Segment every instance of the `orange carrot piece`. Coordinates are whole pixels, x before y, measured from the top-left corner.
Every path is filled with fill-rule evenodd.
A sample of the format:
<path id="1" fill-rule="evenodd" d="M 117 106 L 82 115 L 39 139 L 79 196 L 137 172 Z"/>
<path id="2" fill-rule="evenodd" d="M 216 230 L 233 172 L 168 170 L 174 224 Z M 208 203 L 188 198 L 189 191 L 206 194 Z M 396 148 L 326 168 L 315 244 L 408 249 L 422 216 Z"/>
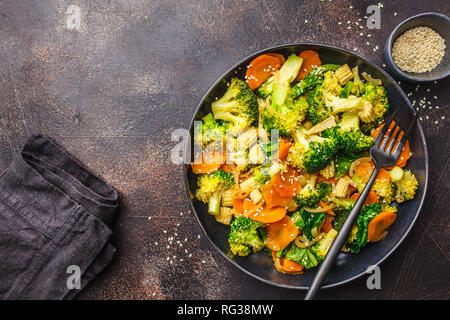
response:
<path id="1" fill-rule="evenodd" d="M 267 55 L 275 57 L 279 59 L 282 65 L 283 64 L 285 63 L 285 59 L 283 55 L 278 53 L 264 53 Z"/>
<path id="2" fill-rule="evenodd" d="M 289 203 L 293 198 L 294 197 L 284 197 L 280 196 L 276 189 L 272 186 L 269 186 L 264 188 L 263 195 L 265 200 L 266 208 L 270 209 L 271 208 L 275 206 L 281 206 L 286 207 Z"/>
<path id="3" fill-rule="evenodd" d="M 248 68 L 246 72 L 246 79 L 251 89 L 254 90 L 260 86 L 277 70 L 281 67 L 281 61 L 276 57 L 264 54 L 257 57 L 251 61 Z"/>
<path id="4" fill-rule="evenodd" d="M 280 220 L 286 215 L 287 209 L 284 207 L 277 206 L 269 209 L 264 206 L 254 212 L 248 216 L 248 217 L 256 221 L 258 221 L 264 223 L 272 223 L 276 222 Z"/>
<path id="5" fill-rule="evenodd" d="M 375 203 L 379 203 L 379 198 L 377 194 L 374 191 L 370 190 L 367 198 L 364 204 L 365 205 L 369 205 Z M 353 193 L 350 198 L 355 201 L 357 201 L 360 195 L 360 193 Z"/>
<path id="6" fill-rule="evenodd" d="M 196 160 L 192 165 L 192 169 L 195 174 L 211 173 L 216 171 L 225 163 L 225 158 L 220 151 L 210 150 L 210 151 L 206 151 L 202 153 L 201 158 Z"/>
<path id="7" fill-rule="evenodd" d="M 355 168 L 356 173 L 362 178 L 365 180 L 369 180 L 370 176 L 371 176 L 375 166 L 372 160 L 368 161 L 364 161 L 359 163 Z"/>
<path id="8" fill-rule="evenodd" d="M 326 178 L 323 176 L 319 174 L 317 179 L 316 181 L 317 183 L 322 182 L 329 184 L 337 184 L 338 180 L 337 181 L 334 177 L 332 178 Z"/>
<path id="9" fill-rule="evenodd" d="M 258 206 L 249 199 L 244 199 L 243 203 L 243 207 L 244 213 L 249 211 L 257 207 Z"/>
<path id="10" fill-rule="evenodd" d="M 321 200 L 319 202 L 321 207 L 323 208 L 327 206 L 328 206 L 328 204 Z M 330 215 L 333 216 L 335 216 L 335 215 L 334 211 L 330 209 L 330 210 L 325 211 Z"/>
<path id="11" fill-rule="evenodd" d="M 384 211 L 379 214 L 372 219 L 368 225 L 368 242 L 375 242 L 380 240 L 384 238 L 387 233 L 386 229 L 395 221 L 397 216 L 395 213 L 391 212 Z"/>
<path id="12" fill-rule="evenodd" d="M 390 172 L 383 168 L 381 168 L 376 178 L 377 181 L 382 183 L 387 184 L 390 182 Z"/>
<path id="13" fill-rule="evenodd" d="M 268 237 L 264 240 L 267 247 L 274 251 L 278 251 L 283 249 L 296 238 L 299 232 L 297 227 L 289 216 L 284 216 L 282 219 L 274 223 L 267 224 L 265 228 Z"/>
<path id="14" fill-rule="evenodd" d="M 294 272 L 298 273 L 304 269 L 304 266 L 299 264 L 296 262 L 289 260 L 284 257 L 281 262 L 282 267 L 285 272 L 290 272 L 288 273 Z"/>
<path id="15" fill-rule="evenodd" d="M 332 218 L 331 216 L 327 216 L 324 221 L 321 227 L 321 231 L 325 233 L 328 233 L 332 228 Z"/>
<path id="16" fill-rule="evenodd" d="M 294 197 L 301 189 L 301 184 L 298 178 L 299 176 L 295 168 L 289 167 L 285 172 L 279 172 L 273 176 L 271 180 L 273 185 L 281 197 Z"/>
<path id="17" fill-rule="evenodd" d="M 302 80 L 311 70 L 321 65 L 322 63 L 321 61 L 318 53 L 312 50 L 306 50 L 301 52 L 299 56 L 303 58 L 303 62 L 297 78 L 298 81 Z"/>
<path id="18" fill-rule="evenodd" d="M 233 198 L 232 202 L 234 210 L 239 214 L 242 215 L 244 212 L 244 210 L 243 206 L 244 200 L 242 199 Z"/>
<path id="19" fill-rule="evenodd" d="M 272 251 L 272 256 L 274 263 L 275 268 L 280 272 L 285 273 L 291 273 L 296 274 L 301 273 L 302 269 L 305 267 L 293 261 L 289 260 L 284 257 L 282 258 L 278 258 L 275 251 Z"/>
<path id="20" fill-rule="evenodd" d="M 291 149 L 292 143 L 287 140 L 280 138 L 279 141 L 278 155 L 280 160 L 284 161 L 287 158 L 290 147 Z"/>
<path id="21" fill-rule="evenodd" d="M 234 165 L 229 164 L 225 164 L 220 168 L 224 171 L 228 173 L 234 173 Z"/>

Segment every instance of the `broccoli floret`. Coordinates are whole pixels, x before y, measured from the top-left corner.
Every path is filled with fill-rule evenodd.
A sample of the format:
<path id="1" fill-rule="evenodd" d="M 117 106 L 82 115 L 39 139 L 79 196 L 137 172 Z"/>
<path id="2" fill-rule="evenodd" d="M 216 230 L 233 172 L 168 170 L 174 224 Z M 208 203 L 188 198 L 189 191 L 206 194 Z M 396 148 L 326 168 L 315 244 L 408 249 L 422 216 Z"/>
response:
<path id="1" fill-rule="evenodd" d="M 364 85 L 364 89 L 363 98 L 364 98 L 371 102 L 372 106 L 372 110 L 375 117 L 375 123 L 379 123 L 383 119 L 384 115 L 388 112 L 389 106 L 386 92 L 385 88 L 381 85 L 376 85 L 370 82 L 366 82 Z"/>
<path id="2" fill-rule="evenodd" d="M 401 179 L 395 183 L 397 187 L 396 195 L 395 196 L 395 200 L 400 203 L 404 201 L 407 201 L 413 199 L 417 190 L 418 186 L 418 182 L 415 176 L 410 170 L 404 169 L 403 170 L 403 175 Z"/>
<path id="3" fill-rule="evenodd" d="M 327 71 L 325 75 L 324 80 L 322 85 L 324 89 L 324 93 L 327 95 L 331 95 L 337 97 L 342 93 L 343 89 L 333 71 Z"/>
<path id="4" fill-rule="evenodd" d="M 306 185 L 302 189 L 295 197 L 295 201 L 299 208 L 305 207 L 312 208 L 318 207 L 319 200 L 323 200 L 330 195 L 332 189 L 332 185 L 326 183 L 320 182 L 316 184 L 317 176 L 311 176 Z"/>
<path id="5" fill-rule="evenodd" d="M 338 207 L 343 209 L 350 210 L 352 209 L 355 203 L 355 201 L 350 199 L 342 199 L 334 197 L 331 197 L 330 200 L 331 202 L 335 203 Z"/>
<path id="6" fill-rule="evenodd" d="M 373 137 L 364 134 L 359 128 L 359 120 L 358 115 L 354 112 L 345 112 L 342 116 L 336 127 L 325 130 L 322 134 L 323 137 L 330 138 L 334 139 L 337 143 L 340 151 L 347 154 L 351 156 L 355 156 L 369 149 L 373 146 L 374 142 Z"/>
<path id="7" fill-rule="evenodd" d="M 297 211 L 292 214 L 291 219 L 293 222 L 297 227 L 300 231 L 304 226 L 305 228 L 305 223 L 302 218 L 301 211 Z"/>
<path id="8" fill-rule="evenodd" d="M 201 201 L 208 204 L 208 212 L 211 214 L 216 215 L 219 213 L 220 203 L 221 197 L 224 190 L 234 185 L 234 179 L 232 174 L 224 171 L 221 169 L 211 174 L 203 174 L 199 176 L 197 184 L 199 188 L 196 193 L 196 197 Z"/>
<path id="9" fill-rule="evenodd" d="M 353 88 L 354 83 L 352 81 L 348 81 L 350 82 L 347 82 L 342 91 L 340 95 L 340 98 L 347 98 L 351 93 L 352 88 Z"/>
<path id="10" fill-rule="evenodd" d="M 269 132 L 273 129 L 278 129 L 280 136 L 287 136 L 297 128 L 306 117 L 308 106 L 307 100 L 303 97 L 294 100 L 288 96 L 282 104 L 272 104 L 272 106 L 264 109 L 263 113 L 261 115 L 261 119 L 264 129 Z"/>
<path id="11" fill-rule="evenodd" d="M 283 165 L 278 162 L 269 162 L 267 163 L 253 168 L 253 174 L 255 179 L 259 184 L 263 185 L 267 183 L 267 182 L 271 180 L 272 176 L 279 172 Z"/>
<path id="12" fill-rule="evenodd" d="M 359 154 L 351 155 L 344 153 L 341 153 L 337 154 L 334 160 L 335 172 L 335 178 L 338 179 L 342 177 L 344 175 L 348 173 L 352 163 L 357 159 L 363 156 L 363 153 Z"/>
<path id="13" fill-rule="evenodd" d="M 268 79 L 258 88 L 256 90 L 257 95 L 264 99 L 265 99 L 271 95 L 272 95 L 273 89 L 273 85 L 275 81 L 275 76 L 273 75 Z"/>
<path id="14" fill-rule="evenodd" d="M 231 252 L 235 255 L 243 256 L 247 256 L 251 251 L 256 252 L 261 250 L 264 246 L 263 240 L 259 237 L 258 232 L 258 228 L 263 227 L 264 224 L 245 217 L 237 217 L 231 224 L 231 229 L 228 241 L 230 245 Z"/>
<path id="15" fill-rule="evenodd" d="M 341 65 L 329 64 L 325 64 L 313 69 L 298 83 L 293 87 L 292 93 L 294 97 L 297 97 L 304 94 L 308 88 L 312 88 L 312 87 L 320 85 L 324 80 L 324 75 L 329 71 L 334 71 L 338 69 Z"/>
<path id="16" fill-rule="evenodd" d="M 229 128 L 231 132 L 236 134 L 252 125 L 257 123 L 258 119 L 258 104 L 256 95 L 250 88 L 247 83 L 236 78 L 233 78 L 224 96 L 211 104 L 213 114 L 215 119 L 218 119 L 230 122 L 233 125 Z"/>
<path id="17" fill-rule="evenodd" d="M 319 193 L 320 200 L 324 200 L 325 199 L 331 194 L 332 190 L 332 185 L 327 183 L 322 182 L 318 182 L 320 183 L 317 183 L 316 188 Z"/>
<path id="18" fill-rule="evenodd" d="M 369 102 L 360 97 L 352 96 L 345 98 L 327 96 L 326 102 L 332 115 L 348 111 L 354 111 L 359 112 L 364 111 L 367 107 L 371 108 L 371 105 L 368 106 Z"/>
<path id="19" fill-rule="evenodd" d="M 367 180 L 366 180 L 361 177 L 355 172 L 354 172 L 351 181 L 352 179 L 352 185 L 361 193 L 363 190 L 366 184 L 367 184 Z"/>
<path id="20" fill-rule="evenodd" d="M 221 121 L 216 121 L 211 113 L 202 118 L 202 125 L 195 127 L 194 141 L 199 145 L 204 146 L 212 142 L 217 142 L 221 141 L 226 134 L 226 130 L 227 126 L 225 122 Z"/>
<path id="21" fill-rule="evenodd" d="M 317 207 L 317 205 L 320 199 L 320 194 L 318 190 L 316 188 L 315 183 L 317 179 L 317 175 L 311 175 L 307 183 L 300 191 L 295 197 L 295 201 L 297 204 L 299 209 L 305 207 L 309 208 L 313 208 Z"/>
<path id="22" fill-rule="evenodd" d="M 389 204 L 393 201 L 394 201 L 396 191 L 396 187 L 394 183 L 390 181 L 390 182 L 386 183 L 377 181 L 375 181 L 372 187 L 372 190 L 377 194 L 380 199 L 382 204 Z"/>
<path id="23" fill-rule="evenodd" d="M 354 95 L 359 96 L 364 92 L 364 84 L 361 80 L 359 74 L 358 66 L 352 68 L 353 76 L 353 84 L 350 92 Z"/>
<path id="24" fill-rule="evenodd" d="M 312 90 L 308 93 L 307 100 L 309 105 L 308 112 L 308 116 L 312 123 L 316 124 L 326 119 L 331 115 L 333 110 L 329 102 L 335 99 L 341 99 L 338 98 L 341 93 L 343 89 L 339 83 L 333 71 L 328 71 L 325 75 L 324 80 L 322 84 L 318 85 Z"/>
<path id="25" fill-rule="evenodd" d="M 324 120 L 329 117 L 331 113 L 329 108 L 326 106 L 325 101 L 323 95 L 323 86 L 318 84 L 313 90 L 309 91 L 307 96 L 308 108 L 308 118 L 314 125 Z"/>
<path id="26" fill-rule="evenodd" d="M 326 236 L 313 245 L 311 248 L 312 253 L 314 254 L 319 262 L 322 262 L 324 259 L 332 244 L 338 233 L 336 230 L 332 229 L 326 234 Z"/>
<path id="27" fill-rule="evenodd" d="M 288 162 L 299 169 L 311 174 L 319 171 L 329 165 L 338 149 L 336 141 L 332 138 L 325 138 L 313 135 L 307 140 L 305 137 L 305 132 L 304 128 L 301 128 L 292 135 L 295 141 L 294 145 L 290 149 L 288 155 Z"/>
<path id="28" fill-rule="evenodd" d="M 389 204 L 382 204 L 382 211 L 384 211 L 396 213 L 398 211 L 396 207 L 388 205 Z"/>

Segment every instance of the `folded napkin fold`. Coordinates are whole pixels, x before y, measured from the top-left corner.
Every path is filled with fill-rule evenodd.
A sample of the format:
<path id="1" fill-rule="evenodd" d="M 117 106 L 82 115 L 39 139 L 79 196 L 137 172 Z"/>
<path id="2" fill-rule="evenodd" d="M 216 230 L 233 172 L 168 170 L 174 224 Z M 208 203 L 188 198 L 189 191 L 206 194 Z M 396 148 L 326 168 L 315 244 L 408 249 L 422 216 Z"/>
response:
<path id="1" fill-rule="evenodd" d="M 84 168 L 80 163 L 49 139 L 40 135 L 34 135 L 27 142 L 22 151 L 0 177 L 0 299 L 71 299 L 108 265 L 115 253 L 115 248 L 109 243 L 112 234 L 111 224 L 118 208 L 118 195 L 114 189 Z M 78 273 L 82 277 L 77 280 Z"/>

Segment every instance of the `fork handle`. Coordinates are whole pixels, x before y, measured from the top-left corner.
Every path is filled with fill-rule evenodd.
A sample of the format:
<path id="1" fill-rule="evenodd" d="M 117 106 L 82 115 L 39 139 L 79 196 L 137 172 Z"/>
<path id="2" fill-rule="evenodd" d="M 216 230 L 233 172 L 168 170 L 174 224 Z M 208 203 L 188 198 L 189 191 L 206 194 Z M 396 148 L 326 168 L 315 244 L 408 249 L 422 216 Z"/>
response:
<path id="1" fill-rule="evenodd" d="M 357 217 L 366 199 L 378 173 L 380 169 L 376 167 L 373 172 L 369 180 L 360 196 L 356 202 L 353 208 L 343 224 L 337 236 L 329 250 L 316 275 L 305 297 L 305 300 L 311 300 L 320 288 L 322 282 L 329 271 L 334 264 L 337 256 L 340 252 L 347 239 Z"/>

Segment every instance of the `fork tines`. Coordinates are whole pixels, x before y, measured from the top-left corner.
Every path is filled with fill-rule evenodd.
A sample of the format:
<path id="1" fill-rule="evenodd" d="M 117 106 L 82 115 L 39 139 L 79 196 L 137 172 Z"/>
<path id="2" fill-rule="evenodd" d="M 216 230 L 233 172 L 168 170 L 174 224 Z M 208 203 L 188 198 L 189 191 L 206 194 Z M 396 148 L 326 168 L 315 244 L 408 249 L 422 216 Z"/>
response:
<path id="1" fill-rule="evenodd" d="M 389 116 L 380 132 L 377 136 L 375 140 L 374 147 L 376 147 L 382 151 L 385 151 L 390 154 L 402 131 L 403 135 L 400 140 L 395 149 L 393 154 L 395 157 L 399 155 L 403 147 L 406 142 L 407 137 L 412 129 L 416 120 L 416 115 L 414 115 L 412 120 L 408 121 L 409 112 L 406 111 L 401 114 L 397 121 L 394 120 L 399 112 L 399 107 Z M 388 135 L 385 137 L 387 130 L 390 130 Z M 390 128 L 393 121 L 394 125 Z M 407 127 L 405 132 L 405 127 Z M 377 145 L 382 144 L 379 146 Z"/>

